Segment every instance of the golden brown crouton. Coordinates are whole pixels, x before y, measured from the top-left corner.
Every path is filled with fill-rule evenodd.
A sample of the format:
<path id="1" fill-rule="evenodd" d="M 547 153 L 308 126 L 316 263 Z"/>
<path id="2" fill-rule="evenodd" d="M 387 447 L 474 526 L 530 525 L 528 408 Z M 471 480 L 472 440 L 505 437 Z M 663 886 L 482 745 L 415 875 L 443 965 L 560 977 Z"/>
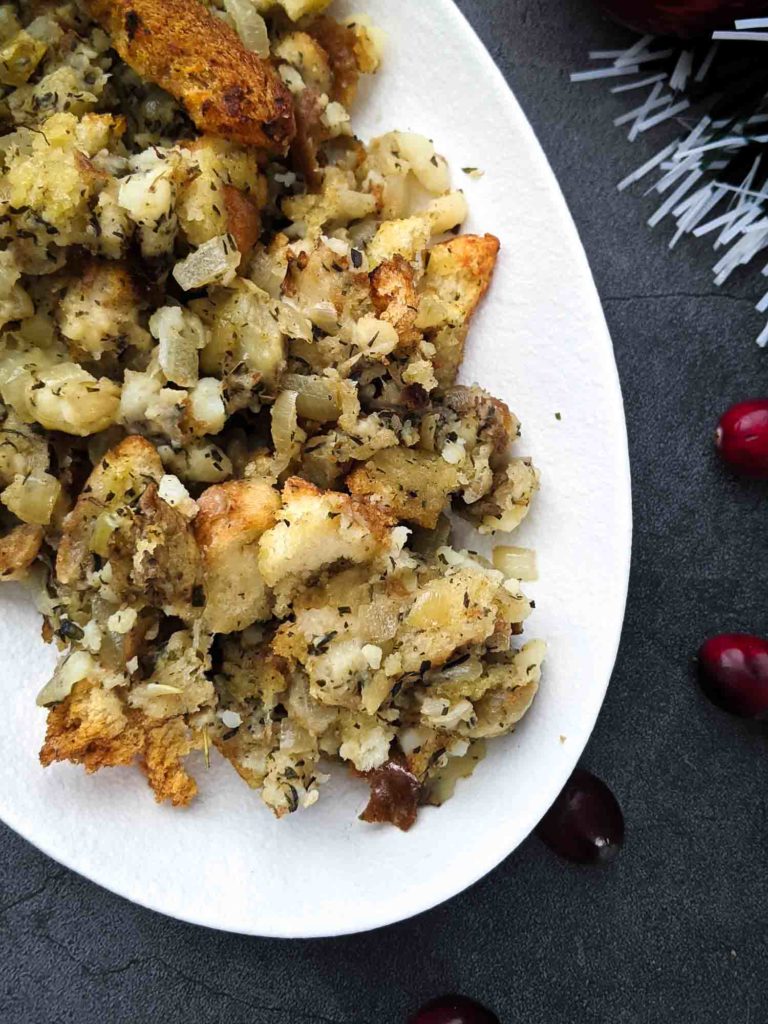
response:
<path id="1" fill-rule="evenodd" d="M 291 65 L 298 70 L 306 86 L 319 94 L 328 94 L 332 92 L 333 79 L 328 55 L 316 40 L 305 31 L 293 31 L 282 37 L 273 50 L 274 56 L 281 61 Z"/>
<path id="2" fill-rule="evenodd" d="M 437 348 L 435 372 L 441 386 L 448 386 L 454 382 L 463 357 L 463 351 L 470 320 L 490 284 L 500 246 L 499 239 L 487 233 L 485 236 L 464 235 L 436 245 L 430 250 L 428 266 L 422 286 L 422 300 L 425 306 L 438 306 L 443 311 L 436 324 L 437 329 L 432 339 Z M 420 325 L 429 326 L 420 319 Z"/>
<path id="3" fill-rule="evenodd" d="M 181 759 L 190 753 L 193 746 L 189 732 L 182 719 L 176 718 L 148 730 L 145 735 L 145 744 L 141 766 L 146 775 L 158 803 L 169 800 L 174 807 L 188 805 L 197 793 L 197 786 L 194 779 L 188 775 L 182 766 Z"/>
<path id="4" fill-rule="evenodd" d="M 102 767 L 130 764 L 143 748 L 144 737 L 139 715 L 126 712 L 115 690 L 105 690 L 98 683 L 85 679 L 75 684 L 69 696 L 49 710 L 45 741 L 40 753 L 41 764 L 46 767 L 56 761 L 70 761 L 84 766 L 87 772 L 92 773 Z"/>
<path id="5" fill-rule="evenodd" d="M 110 560 L 112 573 L 111 582 L 115 591 L 125 596 L 141 594 L 148 602 L 173 614 L 188 615 L 200 572 L 199 552 L 185 517 L 158 495 L 158 483 L 163 474 L 162 464 L 153 446 L 142 438 L 129 437 L 109 451 L 92 473 L 73 510 L 65 519 L 56 565 L 57 579 L 64 584 L 83 584 L 95 554 Z"/>
<path id="6" fill-rule="evenodd" d="M 255 479 L 228 482 L 208 488 L 199 499 L 199 512 L 194 523 L 195 537 L 202 553 L 206 599 L 205 618 L 207 626 L 214 632 L 228 633 L 243 630 L 255 621 L 270 618 L 270 597 L 258 568 L 258 542 L 263 533 L 273 526 L 280 503 L 279 495 L 267 481 Z"/>
<path id="7" fill-rule="evenodd" d="M 458 488 L 458 472 L 455 466 L 449 465 L 441 456 L 422 451 L 399 447 L 381 450 L 347 477 L 347 486 L 354 496 L 371 498 L 396 519 L 415 523 L 430 529 L 434 529 L 452 491 Z"/>
<path id="8" fill-rule="evenodd" d="M 276 601 L 276 614 L 284 615 L 293 594 L 307 582 L 332 566 L 374 563 L 397 551 L 404 541 L 392 527 L 392 519 L 372 502 L 333 491 L 324 491 L 299 478 L 290 478 L 283 489 L 283 506 L 277 524 L 265 533 L 259 542 L 259 569 L 266 583 L 273 588 Z"/>
<path id="9" fill-rule="evenodd" d="M 31 524 L 20 524 L 0 539 L 0 580 L 5 581 L 19 579 L 23 577 L 39 552 L 42 543 L 43 535 L 42 527 Z"/>
<path id="10" fill-rule="evenodd" d="M 371 294 L 374 306 L 379 317 L 393 325 L 398 333 L 399 341 L 399 350 L 405 352 L 411 351 L 417 344 L 421 336 L 415 325 L 418 305 L 418 299 L 414 285 L 414 273 L 411 264 L 399 254 L 381 263 L 371 275 Z"/>
<path id="11" fill-rule="evenodd" d="M 195 0 L 88 0 L 89 10 L 108 32 L 118 53 L 138 73 L 159 85 L 183 103 L 192 120 L 202 131 L 271 151 L 282 152 L 289 146 L 295 130 L 291 95 L 272 66 L 245 47 L 234 31 Z"/>
<path id="12" fill-rule="evenodd" d="M 323 567 L 341 561 L 358 563 L 370 561 L 389 549 L 391 518 L 372 503 L 333 491 L 324 491 L 299 478 L 290 478 L 283 489 L 283 508 L 280 522 L 262 538 L 260 564 L 267 583 L 277 583 L 289 574 L 310 575 Z"/>
<path id="13" fill-rule="evenodd" d="M 143 756 L 142 765 L 158 802 L 168 799 L 175 806 L 188 804 L 197 792 L 196 783 L 183 770 L 180 759 L 188 754 L 192 747 L 187 728 L 180 718 L 159 724 L 151 723 L 139 713 L 123 706 L 120 698 L 114 690 L 105 690 L 97 683 L 85 679 L 75 685 L 69 695 L 49 711 L 45 742 L 40 753 L 41 764 L 46 767 L 56 761 L 67 761 L 83 765 L 89 774 L 101 768 L 131 764 L 139 755 Z"/>

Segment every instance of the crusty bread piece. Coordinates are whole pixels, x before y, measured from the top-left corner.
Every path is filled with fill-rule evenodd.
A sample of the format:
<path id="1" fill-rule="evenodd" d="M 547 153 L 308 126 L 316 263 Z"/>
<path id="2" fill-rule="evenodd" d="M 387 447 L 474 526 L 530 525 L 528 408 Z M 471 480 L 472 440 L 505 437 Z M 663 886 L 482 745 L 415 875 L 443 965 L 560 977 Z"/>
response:
<path id="1" fill-rule="evenodd" d="M 499 240 L 492 234 L 480 235 L 462 235 L 432 247 L 429 254 L 429 262 L 421 287 L 422 296 L 434 298 L 446 306 L 447 322 L 436 330 L 431 338 L 437 349 L 434 362 L 437 379 L 441 386 L 446 387 L 454 383 L 461 363 L 470 320 L 490 285 L 500 246 Z"/>
<path id="2" fill-rule="evenodd" d="M 386 260 L 377 267 L 371 275 L 371 297 L 378 316 L 383 320 L 390 322 L 397 331 L 399 339 L 398 350 L 405 353 L 415 350 L 421 335 L 415 326 L 418 304 L 418 299 L 414 285 L 414 271 L 410 263 L 400 255 L 395 255 L 392 259 Z"/>
<path id="3" fill-rule="evenodd" d="M 194 523 L 194 531 L 203 559 L 206 600 L 205 623 L 213 632 L 228 633 L 244 629 L 254 622 L 269 618 L 271 611 L 270 597 L 258 568 L 259 553 L 258 542 L 264 532 L 273 526 L 280 506 L 279 496 L 268 481 L 257 479 L 231 481 L 208 488 L 199 499 L 199 511 Z"/>
<path id="4" fill-rule="evenodd" d="M 149 721 L 143 715 L 124 706 L 118 694 L 86 679 L 76 684 L 71 693 L 49 711 L 45 742 L 39 755 L 42 766 L 66 760 L 83 765 L 90 774 L 101 768 L 130 764 L 138 757 L 142 757 L 142 767 L 158 802 L 168 800 L 175 806 L 186 806 L 198 792 L 195 782 L 184 770 L 181 759 L 189 754 L 193 745 L 187 728 L 181 719 L 174 719 L 158 724 Z"/>
<path id="5" fill-rule="evenodd" d="M 73 509 L 65 519 L 56 562 L 56 578 L 63 584 L 75 584 L 84 573 L 90 554 L 88 545 L 93 524 L 110 497 L 110 503 L 123 500 L 124 494 L 134 486 L 140 494 L 150 481 L 158 484 L 163 474 L 163 466 L 155 447 L 147 440 L 138 436 L 129 436 L 109 451 L 93 470 Z"/>
<path id="6" fill-rule="evenodd" d="M 266 584 L 273 588 L 276 616 L 284 617 L 295 594 L 320 573 L 340 564 L 355 565 L 373 563 L 387 557 L 403 541 L 392 528 L 393 522 L 386 512 L 365 498 L 359 499 L 334 491 L 322 490 L 301 478 L 289 478 L 282 492 L 283 503 L 276 525 L 263 534 L 259 542 L 259 570 Z"/>
<path id="7" fill-rule="evenodd" d="M 37 525 L 22 523 L 13 528 L 9 533 L 0 538 L 0 580 L 6 581 L 24 578 L 28 568 L 37 556 L 43 541 L 43 528 Z"/>
<path id="8" fill-rule="evenodd" d="M 118 261 L 85 260 L 81 273 L 70 283 L 58 309 L 59 326 L 76 361 L 98 360 L 106 351 L 114 351 L 129 344 L 139 347 L 148 347 L 151 340 L 147 331 L 139 325 L 141 295 L 138 286 L 126 264 Z"/>
<path id="9" fill-rule="evenodd" d="M 455 466 L 451 466 L 439 455 L 414 449 L 398 447 L 381 450 L 366 463 L 359 466 L 347 477 L 346 484 L 354 497 L 371 499 L 396 519 L 414 523 L 429 529 L 434 529 L 449 500 L 451 493 L 459 488 L 459 475 Z"/>
<path id="10" fill-rule="evenodd" d="M 137 73 L 161 86 L 181 102 L 196 125 L 202 130 L 240 143 L 278 152 L 286 151 L 295 133 L 292 96 L 273 67 L 244 46 L 234 31 L 195 0 L 88 0 L 88 8 L 109 34 L 118 53 Z"/>

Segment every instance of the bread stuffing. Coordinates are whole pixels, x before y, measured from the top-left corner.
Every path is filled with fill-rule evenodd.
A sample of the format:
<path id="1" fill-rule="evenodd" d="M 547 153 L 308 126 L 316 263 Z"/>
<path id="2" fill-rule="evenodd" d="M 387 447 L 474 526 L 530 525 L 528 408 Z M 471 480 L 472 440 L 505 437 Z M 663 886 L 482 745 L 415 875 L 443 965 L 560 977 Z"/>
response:
<path id="1" fill-rule="evenodd" d="M 371 788 L 362 820 L 411 828 L 422 805 L 441 805 L 481 759 L 487 742 L 512 731 L 531 706 L 540 682 L 545 644 L 520 637 L 533 606 L 520 584 L 536 575 L 533 553 L 505 546 L 487 558 L 451 542 L 457 516 L 489 536 L 514 530 L 529 513 L 540 476 L 520 443 L 520 423 L 504 402 L 458 377 L 472 319 L 490 286 L 501 243 L 494 236 L 463 233 L 468 204 L 431 140 L 398 130 L 362 143 L 349 118 L 361 78 L 375 74 L 383 57 L 384 36 L 365 16 L 335 19 L 326 0 L 26 0 L 0 7 L 0 580 L 27 582 L 43 616 L 43 638 L 59 650 L 57 668 L 36 699 L 48 717 L 41 764 L 69 761 L 88 771 L 135 763 L 160 801 L 183 807 L 195 798 L 206 762 L 221 755 L 279 818 L 315 804 L 335 762 Z"/>

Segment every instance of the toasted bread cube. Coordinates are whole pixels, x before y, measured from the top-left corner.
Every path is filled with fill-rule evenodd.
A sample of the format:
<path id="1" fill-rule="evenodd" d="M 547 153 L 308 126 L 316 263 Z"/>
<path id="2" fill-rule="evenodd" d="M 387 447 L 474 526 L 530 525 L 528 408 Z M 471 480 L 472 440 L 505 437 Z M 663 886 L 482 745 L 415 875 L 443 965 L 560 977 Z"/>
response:
<path id="1" fill-rule="evenodd" d="M 106 351 L 117 351 L 128 345 L 144 349 L 150 341 L 148 332 L 139 325 L 140 297 L 138 289 L 127 267 L 117 263 L 99 262 L 94 260 L 87 263 L 81 276 L 71 283 L 62 299 L 59 311 L 59 325 L 76 358 L 99 360 Z"/>
<path id="2" fill-rule="evenodd" d="M 278 153 L 285 151 L 294 135 L 295 127 L 291 96 L 272 65 L 247 49 L 233 30 L 199 3 L 188 0 L 89 0 L 88 9 L 109 33 L 117 53 L 141 76 L 154 82 L 182 102 L 199 130 Z"/>
<path id="3" fill-rule="evenodd" d="M 17 526 L 0 539 L 0 581 L 18 580 L 24 577 L 29 567 L 37 556 L 43 541 L 43 528 L 33 524 L 22 524 Z"/>
<path id="4" fill-rule="evenodd" d="M 163 464 L 154 446 L 144 438 L 132 436 L 125 439 L 108 452 L 91 473 L 73 509 L 66 517 L 56 561 L 56 576 L 62 584 L 74 584 L 85 571 L 90 555 L 91 536 L 100 516 L 126 500 L 131 501 L 146 488 L 148 482 L 159 483 L 164 473 Z"/>
<path id="5" fill-rule="evenodd" d="M 452 493 L 459 485 L 457 468 L 447 463 L 441 456 L 421 450 L 399 447 L 381 450 L 347 477 L 347 486 L 354 497 L 369 497 L 396 519 L 414 523 L 433 530 Z"/>
<path id="6" fill-rule="evenodd" d="M 285 485 L 280 521 L 263 535 L 260 542 L 259 568 L 267 584 L 274 587 L 279 584 L 282 597 L 288 595 L 293 587 L 316 576 L 320 571 L 338 564 L 365 564 L 384 556 L 397 547 L 398 539 L 391 528 L 391 519 L 372 503 L 332 491 L 323 491 L 302 479 L 290 478 Z"/>
<path id="7" fill-rule="evenodd" d="M 390 259 L 381 263 L 371 275 L 371 295 L 378 316 L 395 327 L 399 340 L 399 349 L 406 352 L 413 350 L 422 336 L 415 326 L 417 316 L 418 300 L 414 284 L 414 272 L 410 263 L 399 254 Z"/>
<path id="8" fill-rule="evenodd" d="M 199 499 L 199 512 L 195 520 L 194 532 L 202 554 L 206 603 L 204 617 L 207 625 L 213 632 L 228 633 L 243 630 L 254 622 L 269 619 L 271 612 L 271 598 L 259 568 L 259 541 L 266 530 L 273 526 L 280 506 L 279 495 L 267 481 L 251 479 L 229 482 L 208 488 Z"/>
<path id="9" fill-rule="evenodd" d="M 420 289 L 421 302 L 417 326 L 435 331 L 430 336 L 437 349 L 435 360 L 436 375 L 441 386 L 449 386 L 454 383 L 461 363 L 470 320 L 489 287 L 500 247 L 499 240 L 493 236 L 463 235 L 449 241 L 437 244 L 430 249 L 428 266 Z"/>

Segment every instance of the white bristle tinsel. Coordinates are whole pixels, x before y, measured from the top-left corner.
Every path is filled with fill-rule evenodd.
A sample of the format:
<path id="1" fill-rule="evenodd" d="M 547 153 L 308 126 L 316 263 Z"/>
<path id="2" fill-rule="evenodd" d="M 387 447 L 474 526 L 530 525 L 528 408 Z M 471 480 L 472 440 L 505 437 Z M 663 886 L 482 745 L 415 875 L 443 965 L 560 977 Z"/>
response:
<path id="1" fill-rule="evenodd" d="M 610 86 L 611 92 L 634 100 L 631 109 L 613 119 L 614 126 L 625 128 L 629 142 L 660 125 L 676 122 L 683 130 L 679 136 L 617 184 L 620 192 L 650 177 L 652 181 L 645 194 L 656 193 L 662 200 L 647 221 L 652 228 L 663 222 L 673 221 L 670 249 L 686 235 L 698 238 L 710 237 L 718 258 L 713 266 L 714 284 L 720 288 L 736 270 L 768 251 L 768 152 L 756 155 L 744 179 L 735 183 L 719 179 L 748 148 L 768 144 L 768 94 L 744 116 L 714 120 L 708 114 L 686 121 L 682 116 L 694 105 L 690 91 L 703 92 L 724 41 L 768 42 L 768 17 L 737 20 L 734 30 L 714 32 L 711 45 L 698 51 L 689 47 L 671 48 L 647 34 L 625 49 L 592 51 L 588 57 L 602 65 L 570 75 L 573 83 L 616 78 L 626 79 Z M 768 313 L 768 291 L 755 304 L 758 312 Z M 768 345 L 768 323 L 756 339 L 761 348 Z M 768 277 L 768 264 L 764 266 L 761 273 Z M 664 69 L 653 67 L 665 61 Z"/>

